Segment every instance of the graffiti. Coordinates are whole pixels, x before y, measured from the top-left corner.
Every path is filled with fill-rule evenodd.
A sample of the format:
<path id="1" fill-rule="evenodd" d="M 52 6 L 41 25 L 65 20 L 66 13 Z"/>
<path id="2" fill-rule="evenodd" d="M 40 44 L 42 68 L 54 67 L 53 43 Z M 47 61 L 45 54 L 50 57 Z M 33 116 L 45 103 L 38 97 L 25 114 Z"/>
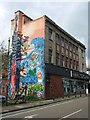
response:
<path id="1" fill-rule="evenodd" d="M 38 89 L 36 90 L 38 90 L 37 95 L 37 97 L 40 91 L 40 95 L 41 94 L 43 90 L 44 92 L 44 39 L 42 38 L 37 38 L 33 39 L 29 44 L 28 42 L 28 38 L 30 37 L 25 37 L 24 36 L 24 41 L 22 37 L 21 41 L 22 39 L 21 44 L 17 45 L 21 48 L 21 53 L 19 53 L 19 51 L 17 56 L 17 51 L 18 47 L 17 46 L 16 52 L 14 56 L 14 58 L 12 54 L 12 63 L 11 67 L 12 67 L 10 74 L 11 72 L 10 89 L 12 93 L 15 92 L 15 89 L 20 89 L 26 85 L 26 83 L 29 87 L 28 88 L 28 93 L 30 89 L 30 85 L 34 85 L 35 87 L 36 88 L 32 90 Z M 42 91 L 38 87 L 38 85 L 42 85 Z M 26 41 L 25 39 L 26 38 Z"/>
<path id="2" fill-rule="evenodd" d="M 22 55 L 23 56 L 24 56 L 20 64 L 21 68 L 20 73 L 20 86 L 21 84 L 20 88 L 21 88 L 27 84 L 28 86 L 28 93 L 30 90 L 30 86 L 32 89 L 32 84 L 33 86 L 33 90 L 32 90 L 34 93 L 36 88 L 39 92 L 43 93 L 39 90 L 41 89 L 38 89 L 38 86 L 41 85 L 43 89 L 41 90 L 44 91 L 44 39 L 42 38 L 36 38 L 34 39 L 29 43 L 28 43 L 27 47 L 28 45 L 29 47 L 28 46 L 26 50 L 26 47 L 25 48 L 24 44 L 25 46 L 27 41 L 24 42 L 23 48 L 24 48 L 23 51 L 24 51 Z M 25 50 L 26 51 L 28 52 L 26 54 Z M 37 93 L 38 95 L 38 92 Z"/>
<path id="3" fill-rule="evenodd" d="M 45 76 L 44 67 L 45 66 L 44 59 L 44 39 L 43 37 L 39 37 L 39 34 L 37 38 L 36 37 L 33 39 L 31 41 L 29 36 L 27 36 L 18 34 L 17 28 L 18 26 L 18 17 L 16 17 L 15 22 L 15 27 L 12 39 L 12 51 L 10 52 L 9 61 L 9 66 L 8 64 L 9 72 L 8 76 L 9 84 L 9 96 L 11 96 L 16 93 L 16 91 L 20 92 L 26 85 L 27 87 L 28 94 L 36 94 L 37 97 L 43 96 L 44 90 L 44 80 Z"/>

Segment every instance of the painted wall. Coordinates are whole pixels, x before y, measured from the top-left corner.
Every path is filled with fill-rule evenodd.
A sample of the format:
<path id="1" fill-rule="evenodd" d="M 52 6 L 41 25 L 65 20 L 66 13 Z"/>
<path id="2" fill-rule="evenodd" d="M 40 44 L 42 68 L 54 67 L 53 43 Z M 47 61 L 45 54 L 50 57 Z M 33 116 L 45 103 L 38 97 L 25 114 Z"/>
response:
<path id="1" fill-rule="evenodd" d="M 45 21 L 43 16 L 42 18 L 32 21 L 31 23 L 31 21 L 25 24 L 23 23 L 19 25 L 20 20 L 22 21 L 21 19 L 25 19 L 23 17 L 21 18 L 21 14 L 20 17 L 18 15 L 18 20 L 17 18 L 15 25 L 13 37 L 14 35 L 14 37 L 12 41 L 12 51 L 10 55 L 9 66 L 9 70 L 10 72 L 8 76 L 9 82 L 9 94 L 10 96 L 14 96 L 16 91 L 19 90 L 20 93 L 21 89 L 27 86 L 27 88 L 28 94 L 32 94 L 37 96 L 38 97 L 44 97 L 44 78 L 45 80 L 44 65 L 44 31 Z M 18 26 L 22 28 L 22 29 L 19 33 L 21 32 L 22 33 L 21 37 L 20 35 L 18 35 Z M 21 26 L 22 24 L 22 27 Z"/>

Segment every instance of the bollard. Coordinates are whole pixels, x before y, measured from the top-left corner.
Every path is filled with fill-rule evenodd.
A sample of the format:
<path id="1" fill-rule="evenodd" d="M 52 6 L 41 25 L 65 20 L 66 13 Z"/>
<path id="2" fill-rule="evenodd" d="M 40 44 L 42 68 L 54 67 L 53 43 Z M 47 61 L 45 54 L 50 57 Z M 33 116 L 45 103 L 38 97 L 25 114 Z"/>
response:
<path id="1" fill-rule="evenodd" d="M 75 98 L 76 96 L 76 91 L 75 93 Z"/>
<path id="2" fill-rule="evenodd" d="M 8 104 L 8 85 L 6 85 L 6 107 Z"/>
<path id="3" fill-rule="evenodd" d="M 81 96 L 81 90 L 80 92 L 80 98 Z"/>

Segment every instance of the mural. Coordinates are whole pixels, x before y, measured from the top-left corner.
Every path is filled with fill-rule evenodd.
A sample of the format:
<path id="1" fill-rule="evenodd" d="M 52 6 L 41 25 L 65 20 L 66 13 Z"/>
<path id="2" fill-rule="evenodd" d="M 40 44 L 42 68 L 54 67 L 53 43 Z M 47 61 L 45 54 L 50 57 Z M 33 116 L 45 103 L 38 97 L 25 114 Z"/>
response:
<path id="1" fill-rule="evenodd" d="M 30 40 L 29 36 L 26 36 L 18 34 L 17 29 L 17 16 L 16 19 L 15 28 L 12 40 L 12 50 L 10 54 L 9 61 L 9 73 L 8 77 L 9 81 L 9 96 L 14 96 L 16 91 L 20 91 L 19 92 L 23 89 L 21 88 L 25 88 L 26 85 L 27 87 L 28 95 L 30 94 L 34 94 L 34 92 L 37 97 L 43 97 L 44 93 L 44 77 L 45 79 L 44 70 L 44 38 L 42 37 L 37 37 Z"/>
<path id="2" fill-rule="evenodd" d="M 35 91 L 43 92 L 44 90 L 44 39 L 42 38 L 35 38 L 29 43 L 28 44 L 28 40 L 23 41 L 25 42 L 21 45 L 21 53 L 22 59 L 20 65 L 20 88 L 21 88 L 26 85 L 28 86 L 28 92 L 37 92 Z M 26 37 L 27 39 L 29 38 L 27 37 Z"/>

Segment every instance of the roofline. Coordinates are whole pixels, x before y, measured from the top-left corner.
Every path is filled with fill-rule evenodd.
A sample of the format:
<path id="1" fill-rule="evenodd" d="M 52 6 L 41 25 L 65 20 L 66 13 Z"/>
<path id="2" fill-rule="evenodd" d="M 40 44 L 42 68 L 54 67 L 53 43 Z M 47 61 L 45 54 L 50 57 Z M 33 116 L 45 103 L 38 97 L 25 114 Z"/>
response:
<path id="1" fill-rule="evenodd" d="M 20 10 L 18 10 L 14 13 L 17 14 L 15 13 L 20 12 L 24 15 L 22 16 L 25 16 L 31 20 L 34 20 L 32 18 L 28 17 L 25 13 Z"/>
<path id="2" fill-rule="evenodd" d="M 84 45 L 79 41 L 72 36 L 67 32 L 59 26 L 51 19 L 47 16 L 45 14 L 44 16 L 46 19 L 48 21 L 54 25 L 66 35 L 70 36 L 68 37 L 70 38 L 75 42 L 80 45 L 85 49 L 86 49 L 85 45 Z"/>
<path id="3" fill-rule="evenodd" d="M 11 19 L 11 21 L 15 20 L 13 19 L 15 18 Z"/>

